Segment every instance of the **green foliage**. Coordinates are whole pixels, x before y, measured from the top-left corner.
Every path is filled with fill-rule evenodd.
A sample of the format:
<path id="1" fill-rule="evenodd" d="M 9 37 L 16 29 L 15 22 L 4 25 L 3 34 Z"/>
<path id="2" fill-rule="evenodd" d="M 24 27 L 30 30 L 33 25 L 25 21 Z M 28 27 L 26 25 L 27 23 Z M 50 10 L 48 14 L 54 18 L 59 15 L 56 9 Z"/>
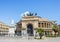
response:
<path id="1" fill-rule="evenodd" d="M 54 32 L 58 32 L 58 29 L 54 28 L 53 29 Z"/>
<path id="2" fill-rule="evenodd" d="M 54 37 L 55 36 L 58 36 L 56 34 L 58 31 L 58 25 L 56 24 L 55 23 L 52 29 L 55 33 Z"/>
<path id="3" fill-rule="evenodd" d="M 55 23 L 52 30 L 56 33 L 57 31 L 58 33 L 58 25 L 56 24 Z"/>
<path id="4" fill-rule="evenodd" d="M 44 33 L 44 29 L 40 28 L 38 30 L 37 28 L 37 32 L 40 34 L 43 34 Z"/>
<path id="5" fill-rule="evenodd" d="M 37 31 L 39 34 L 41 40 L 42 38 L 42 37 L 44 34 L 44 29 L 40 28 L 38 28 Z"/>
<path id="6" fill-rule="evenodd" d="M 58 25 L 56 24 L 54 24 L 53 28 L 58 28 Z"/>

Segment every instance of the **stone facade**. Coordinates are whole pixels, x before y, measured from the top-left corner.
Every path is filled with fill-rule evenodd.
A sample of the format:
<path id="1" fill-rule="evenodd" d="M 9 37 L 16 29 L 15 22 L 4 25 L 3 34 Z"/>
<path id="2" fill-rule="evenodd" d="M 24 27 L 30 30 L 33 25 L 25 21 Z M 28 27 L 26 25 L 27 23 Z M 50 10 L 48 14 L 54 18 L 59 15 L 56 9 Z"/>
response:
<path id="1" fill-rule="evenodd" d="M 7 35 L 9 31 L 9 26 L 2 22 L 0 22 L 0 35 Z"/>
<path id="2" fill-rule="evenodd" d="M 60 25 L 58 25 L 58 33 L 60 37 Z"/>
<path id="3" fill-rule="evenodd" d="M 21 21 L 18 22 L 16 26 L 16 33 L 24 35 L 22 34 L 31 34 L 35 35 L 36 33 L 37 28 L 41 28 L 44 29 L 45 33 L 45 35 L 52 35 L 52 31 L 53 33 L 52 28 L 55 22 L 53 21 L 47 20 L 49 19 L 44 18 L 34 15 L 33 16 L 30 12 L 29 15 L 24 16 L 26 15 L 24 15 L 21 20 Z"/>
<path id="4" fill-rule="evenodd" d="M 14 24 L 14 20 L 12 18 L 9 30 L 9 36 L 14 36 L 15 34 L 15 30 L 16 28 Z"/>

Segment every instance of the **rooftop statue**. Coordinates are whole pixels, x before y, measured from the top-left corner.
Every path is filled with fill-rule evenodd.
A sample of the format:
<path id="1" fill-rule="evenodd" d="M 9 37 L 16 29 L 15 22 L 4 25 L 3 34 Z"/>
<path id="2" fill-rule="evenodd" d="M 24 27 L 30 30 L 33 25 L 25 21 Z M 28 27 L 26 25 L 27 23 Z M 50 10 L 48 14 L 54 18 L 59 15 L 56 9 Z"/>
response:
<path id="1" fill-rule="evenodd" d="M 33 16 L 33 13 L 29 12 L 31 13 L 27 14 L 27 16 Z"/>
<path id="2" fill-rule="evenodd" d="M 32 13 L 28 11 L 27 11 L 23 13 L 24 15 L 22 16 L 37 16 L 37 13 Z"/>

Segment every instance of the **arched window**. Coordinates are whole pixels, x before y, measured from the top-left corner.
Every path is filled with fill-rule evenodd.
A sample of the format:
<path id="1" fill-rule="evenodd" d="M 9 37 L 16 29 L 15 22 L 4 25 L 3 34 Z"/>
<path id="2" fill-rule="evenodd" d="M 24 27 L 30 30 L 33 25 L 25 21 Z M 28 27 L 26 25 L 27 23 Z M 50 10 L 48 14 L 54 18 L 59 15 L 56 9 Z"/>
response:
<path id="1" fill-rule="evenodd" d="M 40 23 L 38 23 L 38 27 L 40 27 Z"/>
<path id="2" fill-rule="evenodd" d="M 44 24 L 42 22 L 42 27 L 44 27 Z"/>
<path id="3" fill-rule="evenodd" d="M 45 29 L 46 27 L 46 22 L 45 24 Z"/>

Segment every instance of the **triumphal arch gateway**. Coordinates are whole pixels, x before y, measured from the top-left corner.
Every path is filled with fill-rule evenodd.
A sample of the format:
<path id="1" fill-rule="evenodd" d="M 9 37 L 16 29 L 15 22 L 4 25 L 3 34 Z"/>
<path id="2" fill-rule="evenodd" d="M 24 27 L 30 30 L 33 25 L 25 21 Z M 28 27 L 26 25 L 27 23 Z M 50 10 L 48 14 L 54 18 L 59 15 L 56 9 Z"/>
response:
<path id="1" fill-rule="evenodd" d="M 22 16 L 21 20 L 16 24 L 16 31 L 15 31 L 17 35 L 21 35 L 20 36 L 28 34 L 28 35 L 33 36 L 36 34 L 36 30 L 39 28 L 40 28 L 44 29 L 45 32 L 43 33 L 46 35 L 52 35 L 53 33 L 52 29 L 55 22 L 47 19 L 45 18 L 43 18 L 39 16 L 37 16 L 37 13 L 33 14 L 34 13 L 27 13 L 27 14 Z"/>

